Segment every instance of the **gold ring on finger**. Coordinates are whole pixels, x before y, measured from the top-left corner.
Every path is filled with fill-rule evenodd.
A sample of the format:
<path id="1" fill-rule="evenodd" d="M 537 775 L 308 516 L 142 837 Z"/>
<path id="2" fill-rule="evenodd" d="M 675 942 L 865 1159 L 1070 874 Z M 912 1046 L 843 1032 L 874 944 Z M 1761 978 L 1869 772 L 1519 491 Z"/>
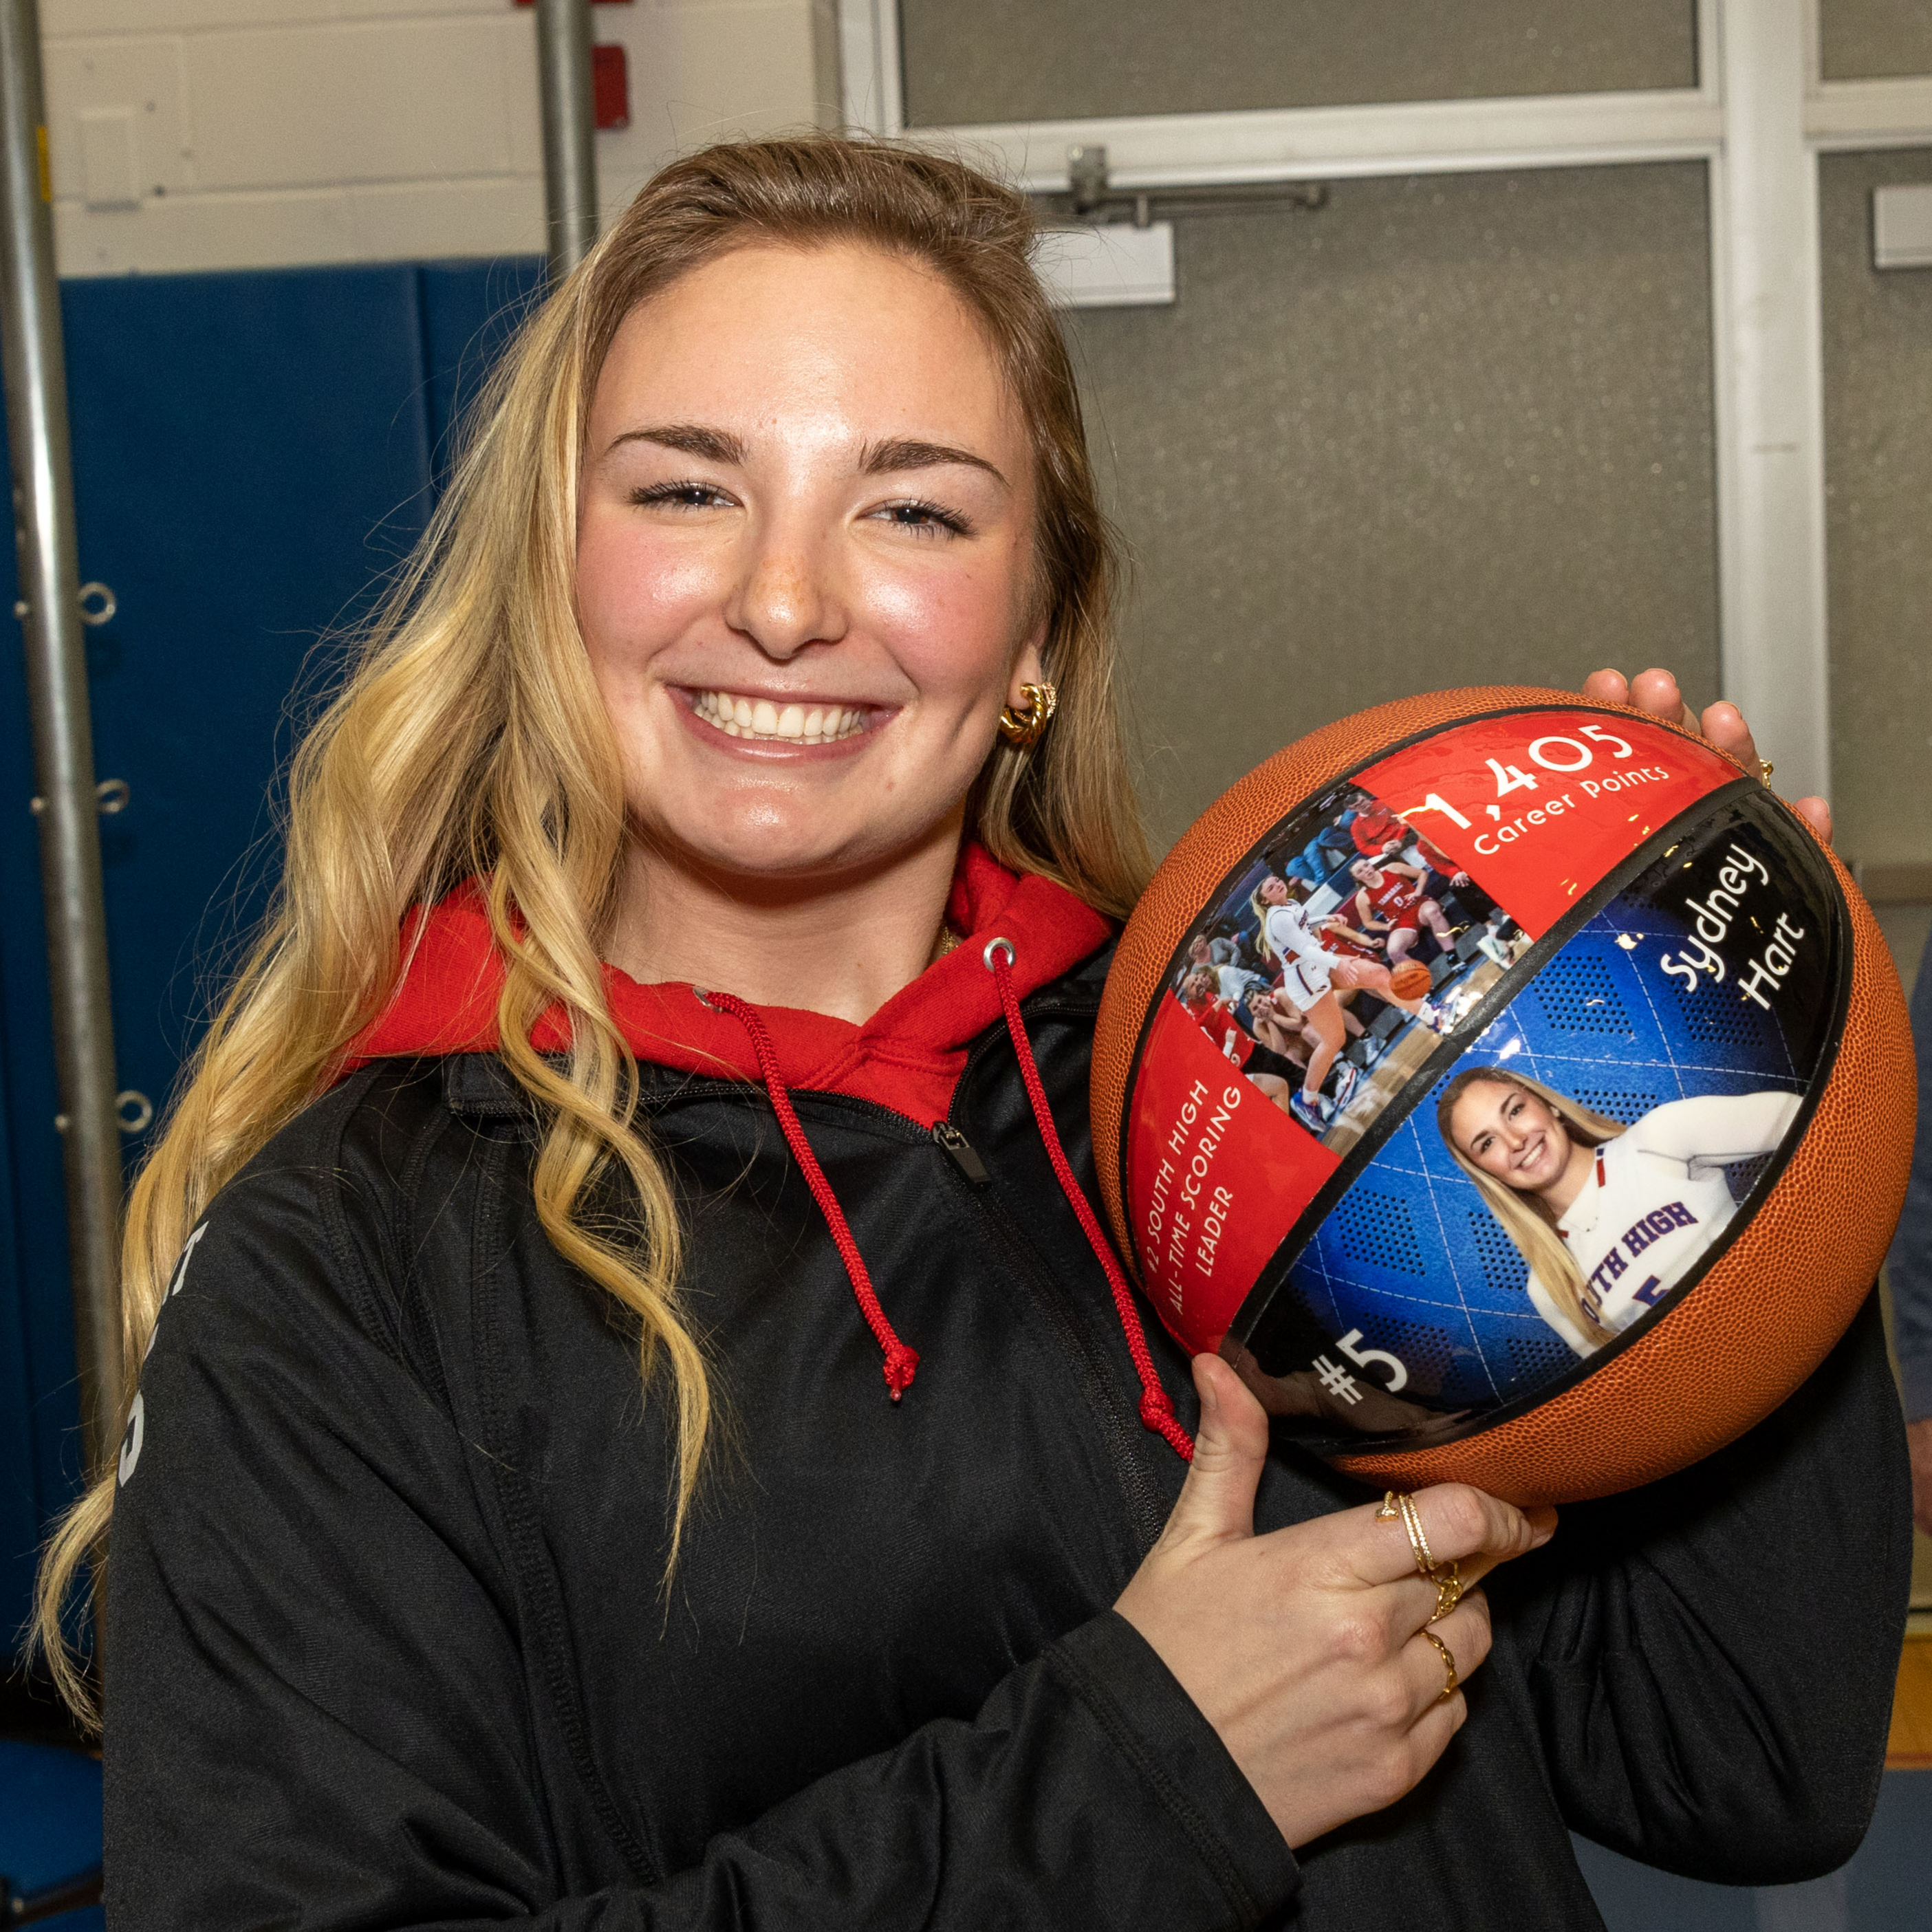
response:
<path id="1" fill-rule="evenodd" d="M 1398 1492 L 1391 1489 L 1386 1492 L 1383 1502 L 1376 1512 L 1376 1520 L 1392 1522 L 1401 1515 Z"/>
<path id="2" fill-rule="evenodd" d="M 1438 1601 L 1428 1621 L 1432 1624 L 1448 1616 L 1456 1607 L 1463 1594 L 1457 1561 L 1454 1559 L 1436 1568 L 1432 1575 L 1438 1590 Z"/>
<path id="3" fill-rule="evenodd" d="M 1422 1526 L 1418 1508 L 1412 1496 L 1403 1492 L 1397 1497 L 1418 1571 L 1424 1576 L 1434 1581 L 1435 1562 Z"/>
<path id="4" fill-rule="evenodd" d="M 1418 1634 L 1433 1646 L 1439 1654 L 1445 1668 L 1446 1681 L 1437 1701 L 1447 1701 L 1454 1695 L 1459 1686 L 1457 1669 L 1453 1654 L 1444 1641 L 1432 1630 L 1425 1628 Z"/>

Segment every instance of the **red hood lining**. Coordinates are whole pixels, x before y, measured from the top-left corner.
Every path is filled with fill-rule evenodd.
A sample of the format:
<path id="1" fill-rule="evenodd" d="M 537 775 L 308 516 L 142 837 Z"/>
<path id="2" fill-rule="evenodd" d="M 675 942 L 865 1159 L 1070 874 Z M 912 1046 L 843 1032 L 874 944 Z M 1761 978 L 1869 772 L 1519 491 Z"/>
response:
<path id="1" fill-rule="evenodd" d="M 945 1117 L 970 1042 L 1002 1018 L 1000 1000 L 982 954 L 995 936 L 1013 943 L 1013 986 L 1022 997 L 1070 970 L 1108 940 L 1112 925 L 1066 888 L 1038 874 L 1012 874 L 976 844 L 964 847 L 948 902 L 947 923 L 962 940 L 860 1024 L 799 1008 L 758 1008 L 785 1085 L 802 1090 L 835 1092 L 887 1106 L 928 1126 Z M 496 1010 L 506 972 L 490 929 L 483 886 L 472 880 L 427 910 L 412 912 L 404 929 L 404 974 L 385 1012 L 352 1043 L 341 1065 L 344 1073 L 378 1058 L 496 1051 L 500 1043 Z M 607 963 L 605 993 L 613 1018 L 638 1059 L 684 1072 L 759 1082 L 760 1068 L 742 1024 L 704 1006 L 687 982 L 644 985 Z M 568 1024 L 560 1005 L 543 1015 L 532 1030 L 532 1043 L 544 1052 L 568 1048 Z"/>

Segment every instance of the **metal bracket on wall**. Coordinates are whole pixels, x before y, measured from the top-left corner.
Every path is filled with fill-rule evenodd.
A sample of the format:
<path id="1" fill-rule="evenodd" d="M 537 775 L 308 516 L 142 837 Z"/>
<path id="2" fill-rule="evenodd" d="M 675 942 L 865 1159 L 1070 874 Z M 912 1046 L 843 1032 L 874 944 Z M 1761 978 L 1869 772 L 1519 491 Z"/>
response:
<path id="1" fill-rule="evenodd" d="M 122 1133 L 131 1137 L 144 1132 L 152 1124 L 155 1113 L 150 1098 L 139 1090 L 127 1089 L 117 1093 L 115 1100 L 115 1120 Z M 53 1124 L 56 1132 L 64 1135 L 69 1130 L 70 1118 L 64 1112 L 55 1114 Z"/>
<path id="2" fill-rule="evenodd" d="M 124 779 L 111 778 L 99 782 L 95 787 L 96 810 L 104 815 L 113 815 L 123 810 L 131 800 L 131 788 Z M 36 795 L 29 800 L 29 812 L 37 818 L 42 816 L 48 808 L 45 797 Z"/>
<path id="3" fill-rule="evenodd" d="M 1874 266 L 1879 270 L 1923 269 L 1932 266 L 1932 184 L 1902 184 L 1877 188 L 1872 196 Z"/>
<path id="4" fill-rule="evenodd" d="M 1036 191 L 1030 198 L 1047 218 L 1101 222 L 1124 219 L 1144 230 L 1158 218 L 1224 214 L 1249 209 L 1316 211 L 1327 205 L 1328 186 L 1319 181 L 1288 181 L 1117 188 L 1110 183 L 1107 146 L 1103 142 L 1073 146 L 1068 149 L 1068 188 L 1064 191 Z"/>
<path id="5" fill-rule="evenodd" d="M 96 628 L 110 621 L 118 610 L 118 601 L 111 587 L 95 580 L 80 586 L 77 594 L 80 620 L 84 625 Z M 13 606 L 14 618 L 23 622 L 32 614 L 32 606 L 25 598 L 18 598 Z"/>

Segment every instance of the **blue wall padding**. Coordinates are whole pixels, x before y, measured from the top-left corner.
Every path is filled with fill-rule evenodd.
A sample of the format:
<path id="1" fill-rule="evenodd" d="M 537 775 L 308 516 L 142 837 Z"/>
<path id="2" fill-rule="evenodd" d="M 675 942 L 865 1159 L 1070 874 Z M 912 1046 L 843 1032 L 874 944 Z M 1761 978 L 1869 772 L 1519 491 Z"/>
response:
<path id="1" fill-rule="evenodd" d="M 485 264 L 450 262 L 427 265 L 418 272 L 431 463 L 439 478 L 446 473 L 458 440 L 454 433 L 463 410 L 473 403 L 487 374 L 522 322 L 540 300 L 544 286 L 544 264 L 534 258 L 511 258 Z"/>
<path id="2" fill-rule="evenodd" d="M 278 781 L 300 714 L 339 668 L 346 632 L 424 526 L 453 418 L 542 282 L 541 263 L 517 260 L 82 280 L 62 286 L 82 576 L 112 586 L 119 614 L 88 635 L 96 770 L 131 788 L 127 809 L 101 822 L 118 1081 L 163 1102 L 200 1028 L 221 965 L 260 914 L 274 872 Z M 26 1615 L 34 1545 L 79 1477 L 72 1334 L 37 844 L 27 802 L 34 788 L 18 628 L 0 658 L 0 1616 L 11 1629 Z M 0 546 L 0 592 L 14 602 L 14 562 Z"/>
<path id="3" fill-rule="evenodd" d="M 102 1858 L 102 1768 L 99 1760 L 79 1751 L 0 1738 L 0 1874 L 15 1895 L 44 1892 L 99 1868 Z M 64 1915 L 48 1924 L 68 1924 L 70 1916 Z"/>
<path id="4" fill-rule="evenodd" d="M 7 970 L 41 928 L 37 908 L 23 907 L 24 896 L 38 890 L 37 878 L 20 884 L 14 850 L 19 830 L 11 822 L 20 802 L 10 782 L 0 799 L 0 903 L 9 916 L 0 919 L 0 1609 L 10 1634 L 27 1612 L 30 1555 L 40 1528 L 34 1413 L 27 1339 L 27 1316 L 17 1208 L 19 1174 L 9 1110 L 18 1084 L 11 1076 L 4 1016 L 11 1011 L 20 976 Z M 25 734 L 25 719 L 11 681 L 0 688 L 0 767 L 10 776 L 20 768 L 15 740 Z M 10 584 L 13 571 L 8 559 L 4 580 Z M 44 1006 L 44 973 L 39 976 Z"/>

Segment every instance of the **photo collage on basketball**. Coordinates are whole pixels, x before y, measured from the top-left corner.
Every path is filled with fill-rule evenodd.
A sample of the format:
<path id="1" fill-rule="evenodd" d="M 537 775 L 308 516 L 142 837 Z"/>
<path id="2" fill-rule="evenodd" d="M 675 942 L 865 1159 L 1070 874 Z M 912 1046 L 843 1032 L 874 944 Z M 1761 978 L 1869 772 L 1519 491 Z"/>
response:
<path id="1" fill-rule="evenodd" d="M 1414 740 L 1332 784 L 1264 832 L 1187 931 L 1142 1038 L 1122 1176 L 1143 1282 L 1168 1325 L 1189 1346 L 1226 1353 L 1288 1429 L 1310 1439 L 1430 1435 L 1522 1401 L 1663 1313 L 1722 1250 L 1742 1202 L 1792 1142 L 1805 1095 L 1826 1068 L 1843 950 L 1821 859 L 1782 806 L 1717 753 L 1658 727 L 1552 708 L 1469 720 Z"/>
<path id="2" fill-rule="evenodd" d="M 1720 1250 L 1740 1208 L 1790 1142 L 1806 1092 L 1828 1060 L 1837 971 L 1832 915 L 1814 856 L 1766 794 L 1720 808 L 1588 916 L 1437 1076 L 1316 1226 L 1249 1340 L 1251 1364 L 1272 1390 L 1276 1412 L 1306 1414 L 1314 1432 L 1418 1432 L 1527 1398 L 1666 1306 Z"/>
<path id="3" fill-rule="evenodd" d="M 1523 930 L 1449 856 L 1384 803 L 1354 783 L 1342 783 L 1285 823 L 1190 937 L 1171 991 L 1222 1056 L 1276 1107 L 1336 1156 L 1354 1145 L 1378 1113 L 1531 944 Z"/>

